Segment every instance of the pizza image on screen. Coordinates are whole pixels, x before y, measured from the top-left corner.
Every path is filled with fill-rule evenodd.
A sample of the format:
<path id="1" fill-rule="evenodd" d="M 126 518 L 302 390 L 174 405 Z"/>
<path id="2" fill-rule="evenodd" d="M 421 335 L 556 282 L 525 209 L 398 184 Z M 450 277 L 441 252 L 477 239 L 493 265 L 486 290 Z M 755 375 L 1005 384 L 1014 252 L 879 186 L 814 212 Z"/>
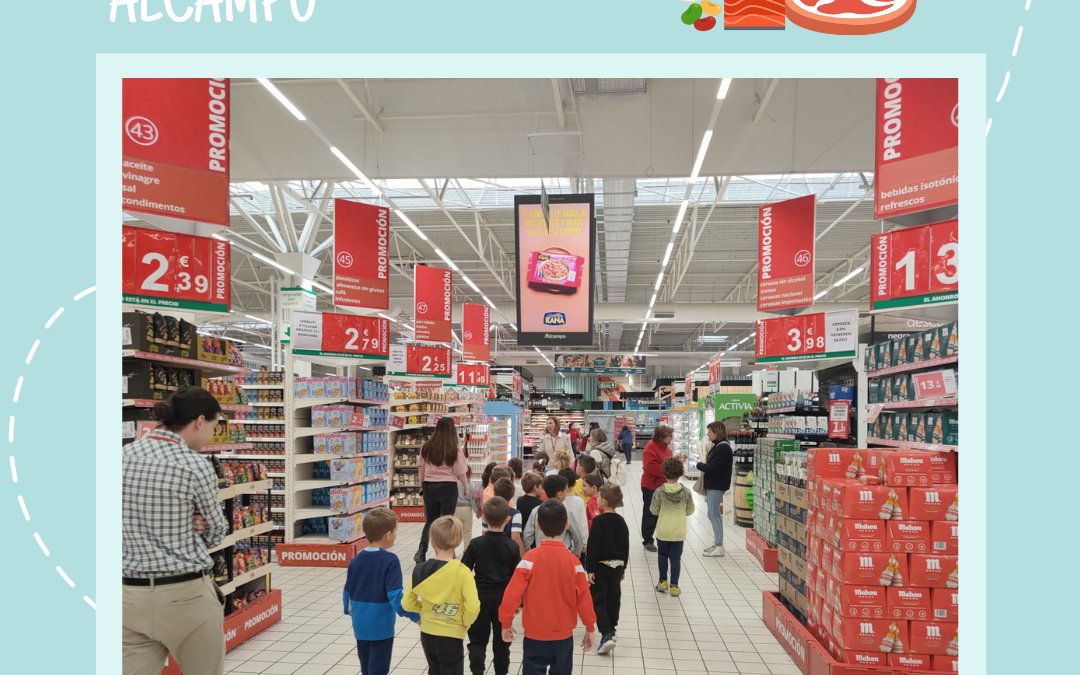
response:
<path id="1" fill-rule="evenodd" d="M 839 35 L 863 35 L 884 32 L 902 25 L 913 15 L 916 7 L 916 0 L 787 0 L 787 17 L 796 24 L 806 29 L 818 32 Z"/>

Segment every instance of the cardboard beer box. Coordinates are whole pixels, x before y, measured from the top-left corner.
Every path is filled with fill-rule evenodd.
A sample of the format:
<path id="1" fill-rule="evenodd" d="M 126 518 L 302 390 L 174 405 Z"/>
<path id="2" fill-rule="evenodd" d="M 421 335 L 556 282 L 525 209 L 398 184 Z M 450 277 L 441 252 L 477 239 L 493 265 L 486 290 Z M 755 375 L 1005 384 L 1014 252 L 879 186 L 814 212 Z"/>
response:
<path id="1" fill-rule="evenodd" d="M 934 444 L 958 445 L 958 417 L 955 412 L 948 411 L 939 413 L 936 417 L 934 425 L 930 430 L 930 440 L 926 442 Z"/>
<path id="2" fill-rule="evenodd" d="M 875 451 L 871 453 L 871 463 L 876 465 L 882 484 L 896 487 L 905 486 L 927 486 L 932 484 L 931 477 L 932 473 L 931 469 L 933 453 L 924 451 L 902 450 L 893 451 Z"/>
<path id="3" fill-rule="evenodd" d="M 834 624 L 837 628 L 835 635 L 841 649 L 864 652 L 905 653 L 909 651 L 908 644 L 908 622 L 885 619 L 845 618 L 838 620 L 834 618 Z"/>
<path id="4" fill-rule="evenodd" d="M 892 440 L 906 440 L 908 431 L 909 414 L 906 412 L 898 412 L 893 415 L 893 433 Z"/>
<path id="5" fill-rule="evenodd" d="M 908 574 L 908 556 L 904 554 L 842 552 L 834 549 L 833 560 L 834 576 L 840 584 L 858 585 L 905 586 Z"/>
<path id="6" fill-rule="evenodd" d="M 908 442 L 918 443 L 922 442 L 920 434 L 925 434 L 925 426 L 926 414 L 921 412 L 914 412 L 909 413 L 908 420 L 907 432 L 905 440 Z"/>
<path id="7" fill-rule="evenodd" d="M 938 485 L 954 485 L 958 483 L 957 459 L 957 453 L 949 451 L 936 451 L 932 453 L 931 462 L 931 484 Z"/>
<path id="8" fill-rule="evenodd" d="M 886 550 L 887 537 L 885 525 L 887 521 L 862 519 L 836 518 L 833 543 L 839 550 L 849 552 L 880 552 Z"/>
<path id="9" fill-rule="evenodd" d="M 908 489 L 908 499 L 910 506 L 909 514 L 911 519 L 918 520 L 939 521 L 958 521 L 958 487 L 954 485 L 935 485 L 931 487 L 914 487 Z"/>
<path id="10" fill-rule="evenodd" d="M 864 449 L 842 448 L 810 448 L 807 453 L 807 472 L 808 490 L 812 482 L 830 478 L 858 478 L 858 469 L 862 464 L 862 457 L 868 450 Z"/>
<path id="11" fill-rule="evenodd" d="M 839 592 L 837 608 L 842 616 L 849 618 L 887 618 L 887 587 L 876 585 L 868 586 L 838 585 L 837 589 Z"/>
<path id="12" fill-rule="evenodd" d="M 908 497 L 906 488 L 896 488 L 880 485 L 863 485 L 857 481 L 833 481 L 834 511 L 837 515 L 847 518 L 872 519 L 883 519 L 904 518 L 907 510 Z"/>
<path id="13" fill-rule="evenodd" d="M 957 623 L 959 618 L 958 609 L 958 590 L 947 588 L 936 588 L 931 590 L 932 614 L 933 620 Z"/>
<path id="14" fill-rule="evenodd" d="M 887 538 L 887 550 L 891 552 L 904 553 L 928 553 L 932 550 L 930 545 L 931 533 L 931 524 L 927 521 L 904 520 L 902 521 L 890 521 L 886 522 Z"/>
<path id="15" fill-rule="evenodd" d="M 909 620 L 929 620 L 934 617 L 932 589 L 909 586 L 902 587 L 888 587 L 887 592 L 887 609 L 886 618 Z"/>
<path id="16" fill-rule="evenodd" d="M 911 642 L 909 651 L 913 653 L 946 656 L 956 656 L 958 652 L 958 624 L 932 621 L 911 621 L 909 629 L 909 633 Z"/>
<path id="17" fill-rule="evenodd" d="M 958 556 L 927 554 L 912 554 L 909 559 L 910 579 L 912 585 L 929 588 L 958 588 Z"/>
<path id="18" fill-rule="evenodd" d="M 920 349 L 920 339 L 919 334 L 906 335 L 903 339 L 905 342 L 907 359 L 907 363 L 915 363 L 919 361 L 921 356 Z"/>
<path id="19" fill-rule="evenodd" d="M 907 671 L 928 671 L 932 669 L 932 655 L 900 653 L 892 653 L 888 655 L 888 662 L 891 667 Z"/>
<path id="20" fill-rule="evenodd" d="M 959 555 L 959 550 L 958 539 L 959 527 L 957 522 L 945 521 L 934 521 L 931 523 L 930 540 L 930 544 L 931 552 L 941 555 Z"/>
<path id="21" fill-rule="evenodd" d="M 955 674 L 959 673 L 958 660 L 957 656 L 948 656 L 932 655 L 933 670 L 942 673 L 950 673 Z"/>
<path id="22" fill-rule="evenodd" d="M 954 356 L 958 354 L 958 335 L 956 322 L 951 322 L 938 327 L 941 356 Z"/>
<path id="23" fill-rule="evenodd" d="M 862 667 L 877 668 L 886 668 L 888 665 L 888 660 L 891 655 L 883 652 L 867 651 L 853 651 L 840 649 L 834 656 L 835 660 L 841 663 Z"/>

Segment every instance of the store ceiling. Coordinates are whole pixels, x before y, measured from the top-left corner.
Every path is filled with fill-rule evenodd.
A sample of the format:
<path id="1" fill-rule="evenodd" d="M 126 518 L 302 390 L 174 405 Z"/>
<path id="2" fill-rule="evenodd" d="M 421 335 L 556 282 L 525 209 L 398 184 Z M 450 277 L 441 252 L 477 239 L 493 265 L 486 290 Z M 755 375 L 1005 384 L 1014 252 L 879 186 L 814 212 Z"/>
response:
<path id="1" fill-rule="evenodd" d="M 540 191 L 541 176 L 548 193 L 595 192 L 597 201 L 598 301 L 609 306 L 594 347 L 608 351 L 633 350 L 698 148 L 716 98 L 718 79 L 392 80 L 287 80 L 274 80 L 284 94 L 356 165 L 380 186 L 431 240 L 429 246 L 393 216 L 395 274 L 391 276 L 391 307 L 410 315 L 412 299 L 411 264 L 441 264 L 430 245 L 447 253 L 504 314 L 493 319 L 513 322 L 513 195 Z M 798 195 L 817 194 L 817 268 L 819 293 L 867 261 L 870 235 L 880 230 L 866 186 L 873 181 L 873 80 L 837 79 L 805 80 L 734 80 L 723 107 L 697 183 L 656 310 L 693 305 L 695 320 L 651 322 L 641 351 L 687 352 L 686 365 L 700 365 L 699 352 L 717 352 L 726 345 L 698 342 L 699 335 L 727 335 L 735 342 L 752 330 L 758 206 Z M 321 260 L 315 279 L 332 284 L 332 197 L 378 201 L 327 148 L 310 127 L 298 121 L 254 80 L 233 80 L 232 135 L 233 214 L 228 236 L 239 244 L 268 256 L 283 254 L 274 231 L 290 223 L 297 233 L 319 219 L 308 250 Z M 280 284 L 280 271 L 234 248 L 234 303 L 238 313 L 269 317 L 271 291 Z M 821 302 L 867 305 L 867 276 L 864 272 L 822 298 Z M 508 325 L 499 329 L 498 348 L 508 354 L 517 351 Z M 254 323 L 239 323 L 254 343 L 267 332 Z M 458 283 L 459 300 L 481 301 L 464 283 Z M 320 308 L 329 308 L 329 296 L 320 293 Z"/>

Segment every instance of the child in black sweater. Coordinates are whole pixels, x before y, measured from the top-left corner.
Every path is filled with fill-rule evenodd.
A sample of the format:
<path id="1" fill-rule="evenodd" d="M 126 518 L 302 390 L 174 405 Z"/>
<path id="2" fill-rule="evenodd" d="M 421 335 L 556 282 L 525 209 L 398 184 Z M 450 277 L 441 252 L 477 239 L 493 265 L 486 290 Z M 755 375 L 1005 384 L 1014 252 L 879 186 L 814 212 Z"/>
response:
<path id="1" fill-rule="evenodd" d="M 510 644 L 502 639 L 503 627 L 499 620 L 499 610 L 505 590 L 520 560 L 519 544 L 504 535 L 504 529 L 510 518 L 510 508 L 506 499 L 497 496 L 488 500 L 483 506 L 483 517 L 488 528 L 479 539 L 473 539 L 463 556 L 462 563 L 475 574 L 475 580 L 480 601 L 480 614 L 468 630 L 469 640 L 468 648 L 470 667 L 473 675 L 485 675 L 485 658 L 489 637 L 493 637 L 493 660 L 495 675 L 507 675 L 510 667 Z"/>
<path id="2" fill-rule="evenodd" d="M 621 601 L 621 584 L 628 564 L 629 544 L 629 531 L 624 519 L 615 510 L 623 504 L 623 495 L 620 487 L 607 483 L 600 488 L 597 500 L 603 512 L 593 520 L 587 548 L 586 569 L 591 586 L 591 592 L 601 638 L 598 654 L 609 654 L 616 646 L 615 634 L 618 623 Z"/>

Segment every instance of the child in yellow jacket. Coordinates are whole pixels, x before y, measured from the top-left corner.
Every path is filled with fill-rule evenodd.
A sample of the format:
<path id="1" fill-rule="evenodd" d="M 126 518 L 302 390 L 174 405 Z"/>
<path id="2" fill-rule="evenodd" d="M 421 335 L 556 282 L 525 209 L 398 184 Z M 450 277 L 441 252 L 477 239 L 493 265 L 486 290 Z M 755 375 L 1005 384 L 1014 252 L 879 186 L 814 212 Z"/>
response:
<path id="1" fill-rule="evenodd" d="M 463 541 L 462 523 L 452 516 L 443 516 L 432 523 L 429 534 L 437 557 L 416 565 L 401 604 L 407 611 L 420 612 L 421 642 L 429 667 L 429 675 L 464 675 L 464 642 L 468 629 L 480 614 L 480 601 L 472 572 L 454 557 L 455 549 Z"/>

